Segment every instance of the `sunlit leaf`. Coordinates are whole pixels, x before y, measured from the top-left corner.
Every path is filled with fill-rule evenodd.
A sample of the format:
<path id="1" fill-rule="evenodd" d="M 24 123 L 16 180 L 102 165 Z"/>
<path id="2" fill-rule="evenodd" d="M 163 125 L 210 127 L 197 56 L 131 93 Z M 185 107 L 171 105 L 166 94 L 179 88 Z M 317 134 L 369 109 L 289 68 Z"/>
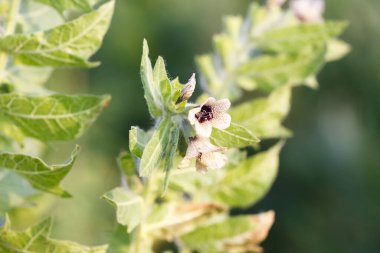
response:
<path id="1" fill-rule="evenodd" d="M 28 34 L 15 34 L 6 36 L 0 38 L 0 50 L 13 56 L 16 62 L 28 65 L 62 67 L 96 66 L 97 63 L 88 62 L 88 58 L 96 52 L 100 46 L 103 38 L 108 28 L 113 13 L 114 1 L 110 1 L 99 8 L 72 21 L 59 26 L 47 31 Z"/>
<path id="2" fill-rule="evenodd" d="M 158 117 L 162 114 L 161 110 L 160 91 L 159 82 L 158 84 L 154 81 L 153 72 L 152 66 L 149 57 L 149 50 L 148 45 L 146 40 L 144 40 L 143 45 L 143 51 L 141 63 L 140 72 L 142 82 L 144 90 L 144 96 L 148 106 L 149 111 L 152 117 Z M 161 74 L 157 75 L 161 77 Z M 161 68 L 156 67 L 160 70 Z M 157 74 L 157 69 L 156 74 Z"/>
<path id="3" fill-rule="evenodd" d="M 143 218 L 143 199 L 139 196 L 132 193 L 121 188 L 115 188 L 115 189 L 103 195 L 102 198 L 108 202 L 116 208 L 117 216 L 117 221 L 122 225 L 126 225 L 129 233 L 137 226 L 139 225 Z"/>
<path id="4" fill-rule="evenodd" d="M 27 96 L 14 94 L 4 94 L 0 95 L 0 114 L 20 128 L 26 135 L 45 141 L 64 140 L 69 140 L 77 138 L 90 126 L 110 100 L 110 96 L 96 96 L 88 95 L 70 96 L 62 95 L 40 96 Z"/>
<path id="5" fill-rule="evenodd" d="M 179 129 L 177 126 L 173 125 L 170 130 L 167 143 L 163 157 L 163 163 L 165 175 L 164 184 L 164 193 L 166 190 L 169 182 L 169 178 L 170 172 L 173 166 L 173 162 L 174 158 L 176 152 L 179 139 Z"/>
<path id="6" fill-rule="evenodd" d="M 169 108 L 169 105 L 172 99 L 172 95 L 171 84 L 166 72 L 164 59 L 163 58 L 159 56 L 155 64 L 153 71 L 153 78 L 155 85 L 155 87 L 159 87 L 159 91 L 161 104 L 164 107 L 161 109 Z"/>
<path id="7" fill-rule="evenodd" d="M 239 148 L 249 146 L 255 143 L 259 143 L 259 139 L 252 134 L 248 129 L 242 126 L 235 123 L 231 123 L 230 127 L 226 128 L 228 129 L 222 129 L 224 130 L 214 128 L 212 132 L 211 139 L 212 142 L 218 146 L 230 148 Z"/>
<path id="8" fill-rule="evenodd" d="M 147 177 L 151 175 L 157 168 L 162 158 L 165 153 L 165 148 L 167 147 L 169 138 L 173 124 L 169 118 L 164 118 L 162 120 L 144 149 L 143 154 L 141 160 L 139 171 L 140 176 Z"/>
<path id="9" fill-rule="evenodd" d="M 238 68 L 237 68 L 236 73 L 239 77 L 237 80 L 238 84 L 243 88 L 248 90 L 261 89 L 266 91 L 270 91 L 278 87 L 291 84 L 292 85 L 302 84 L 309 76 L 314 74 L 323 66 L 326 50 L 324 47 L 310 47 L 299 51 L 297 54 L 282 54 L 274 56 L 261 56 L 248 61 Z"/>
<path id="10" fill-rule="evenodd" d="M 140 158 L 141 158 L 144 149 L 150 138 L 150 136 L 143 130 L 137 127 L 133 126 L 132 126 L 129 132 L 129 149 L 131 152 L 131 153 Z"/>
<path id="11" fill-rule="evenodd" d="M 52 221 L 49 219 L 39 224 L 24 231 L 15 231 L 10 229 L 10 221 L 7 219 L 4 227 L 0 231 L 0 252 L 5 253 L 25 252 L 32 253 L 52 253 L 50 252 L 59 253 L 106 253 L 107 246 L 91 247 L 84 246 L 73 242 L 50 239 L 49 237 L 52 225 Z"/>
<path id="12" fill-rule="evenodd" d="M 184 243 L 185 247 L 198 252 L 218 253 L 229 252 L 233 253 L 242 252 L 260 252 L 262 251 L 258 244 L 262 242 L 266 237 L 274 221 L 274 214 L 273 210 L 268 212 L 255 215 L 244 215 L 232 217 L 226 217 L 222 220 L 200 227 L 181 237 L 181 241 Z"/>
<path id="13" fill-rule="evenodd" d="M 70 197 L 70 194 L 60 187 L 60 183 L 63 179 L 70 171 L 76 159 L 77 155 L 79 151 L 79 147 L 77 146 L 72 153 L 70 159 L 66 163 L 58 165 L 48 165 L 40 159 L 35 157 L 30 156 L 21 154 L 7 153 L 0 153 L 0 167 L 9 170 L 13 171 L 25 179 L 36 189 L 63 197 Z"/>
<path id="14" fill-rule="evenodd" d="M 57 10 L 58 12 L 62 14 L 66 10 L 78 10 L 86 12 L 88 12 L 92 10 L 91 6 L 88 1 L 89 0 L 34 0 L 36 1 L 50 6 Z"/>
<path id="15" fill-rule="evenodd" d="M 335 39 L 334 40 L 330 40 L 328 44 L 326 57 L 326 61 L 334 61 L 338 60 L 342 58 L 346 55 L 351 51 L 351 46 L 347 43 L 341 40 Z"/>
<path id="16" fill-rule="evenodd" d="M 267 98 L 259 98 L 239 105 L 232 108 L 229 112 L 232 118 L 235 122 L 244 126 L 261 139 L 281 137 L 286 137 L 290 135 L 289 131 L 281 125 L 282 122 L 288 114 L 290 109 L 291 95 L 291 87 L 286 86 L 275 90 Z"/>
<path id="17" fill-rule="evenodd" d="M 213 191 L 212 195 L 220 202 L 235 207 L 247 207 L 253 204 L 264 196 L 268 191 L 276 178 L 279 164 L 279 153 L 284 143 L 281 142 L 267 151 L 258 154 L 245 160 L 235 168 L 228 171 L 220 182 L 211 190 Z"/>
<path id="18" fill-rule="evenodd" d="M 347 22 L 327 22 L 325 23 L 321 23 L 315 24 L 305 23 L 299 24 L 295 26 L 286 27 L 269 31 L 261 36 L 255 38 L 255 42 L 257 43 L 259 47 L 264 49 L 279 52 L 297 52 L 303 47 L 317 44 L 326 44 L 328 40 L 340 35 L 347 26 Z"/>

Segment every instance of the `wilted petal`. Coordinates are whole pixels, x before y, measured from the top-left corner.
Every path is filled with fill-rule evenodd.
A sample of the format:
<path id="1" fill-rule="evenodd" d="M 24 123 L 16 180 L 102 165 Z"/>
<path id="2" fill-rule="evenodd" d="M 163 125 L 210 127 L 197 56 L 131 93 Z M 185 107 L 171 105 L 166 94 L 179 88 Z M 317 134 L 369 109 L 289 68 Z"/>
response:
<path id="1" fill-rule="evenodd" d="M 204 174 L 208 171 L 207 165 L 203 164 L 198 158 L 196 161 L 196 168 L 198 172 L 200 172 Z"/>
<path id="2" fill-rule="evenodd" d="M 211 153 L 206 153 L 202 154 L 199 158 L 199 162 L 207 167 L 207 168 L 212 169 L 218 169 L 222 168 L 225 164 L 227 160 L 226 156 L 223 154 L 219 152 L 209 152 Z"/>
<path id="3" fill-rule="evenodd" d="M 231 101 L 230 103 L 229 99 L 225 98 L 225 99 L 218 100 L 212 103 L 212 108 L 215 113 L 218 114 L 226 112 L 230 107 L 231 105 Z"/>
<path id="4" fill-rule="evenodd" d="M 190 157 L 185 156 L 182 160 L 178 166 L 178 167 L 182 169 L 190 167 L 191 161 Z"/>
<path id="5" fill-rule="evenodd" d="M 218 129 L 225 129 L 229 127 L 231 123 L 231 116 L 228 114 L 224 113 L 224 114 L 217 115 L 213 120 L 212 123 L 213 127 L 217 128 Z"/>
<path id="6" fill-rule="evenodd" d="M 209 121 L 207 121 L 202 123 L 196 122 L 195 123 L 195 130 L 198 136 L 203 137 L 210 137 L 212 130 L 212 123 Z"/>

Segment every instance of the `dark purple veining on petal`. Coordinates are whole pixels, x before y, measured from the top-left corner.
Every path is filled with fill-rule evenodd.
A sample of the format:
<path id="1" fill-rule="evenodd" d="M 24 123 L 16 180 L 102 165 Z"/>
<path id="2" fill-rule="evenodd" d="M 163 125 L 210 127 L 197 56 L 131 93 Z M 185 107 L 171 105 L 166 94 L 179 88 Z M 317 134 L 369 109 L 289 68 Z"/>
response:
<path id="1" fill-rule="evenodd" d="M 204 105 L 201 107 L 201 111 L 195 114 L 195 118 L 197 119 L 199 123 L 204 123 L 202 122 L 208 121 L 214 118 L 213 117 L 212 107 L 208 105 Z"/>

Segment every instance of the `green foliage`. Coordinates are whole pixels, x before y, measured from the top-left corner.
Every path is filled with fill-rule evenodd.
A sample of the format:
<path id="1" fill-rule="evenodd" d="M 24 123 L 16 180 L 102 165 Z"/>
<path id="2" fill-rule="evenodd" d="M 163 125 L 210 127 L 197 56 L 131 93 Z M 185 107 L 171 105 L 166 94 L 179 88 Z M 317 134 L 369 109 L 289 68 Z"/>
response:
<path id="1" fill-rule="evenodd" d="M 149 141 L 144 148 L 144 150 L 141 158 L 141 162 L 140 166 L 139 171 L 140 176 L 145 177 L 150 176 L 154 170 L 156 170 L 161 160 L 162 159 L 167 157 L 166 147 L 168 144 L 170 136 L 171 138 L 172 129 L 174 126 L 172 122 L 169 118 L 164 118 L 159 124 L 159 125 Z"/>
<path id="2" fill-rule="evenodd" d="M 63 14 L 64 12 L 65 11 L 70 9 L 84 11 L 84 12 L 88 12 L 92 10 L 91 6 L 88 1 L 89 0 L 36 0 L 36 1 L 50 6 L 57 10 L 59 13 Z"/>
<path id="3" fill-rule="evenodd" d="M 99 8 L 72 21 L 47 31 L 29 34 L 17 34 L 5 36 L 0 38 L 0 50 L 11 55 L 16 63 L 20 63 L 25 65 L 38 66 L 67 67 L 92 67 L 98 65 L 98 63 L 89 62 L 88 58 L 97 51 L 101 44 L 103 37 L 109 26 L 113 11 L 114 2 L 110 1 Z"/>
<path id="4" fill-rule="evenodd" d="M 213 130 L 211 138 L 212 142 L 218 146 L 230 148 L 239 148 L 249 146 L 255 143 L 259 143 L 259 139 L 252 134 L 248 129 L 242 126 L 235 123 L 231 123 L 230 127 L 226 129 L 215 129 Z"/>
<path id="5" fill-rule="evenodd" d="M 348 53 L 350 46 L 337 39 L 347 25 L 343 22 L 304 23 L 291 12 L 278 8 L 265 8 L 253 3 L 245 18 L 238 16 L 224 18 L 223 33 L 213 36 L 214 53 L 196 57 L 204 91 L 199 104 L 188 103 L 196 86 L 195 73 L 185 85 L 167 75 L 164 58 L 158 56 L 153 68 L 149 55 L 148 43 L 144 39 L 140 71 L 144 95 L 154 126 L 146 131 L 134 126 L 129 130 L 129 149 L 120 155 L 118 163 L 123 173 L 122 186 L 110 191 L 101 197 L 116 209 L 117 221 L 120 225 L 111 242 L 111 252 L 163 252 L 167 243 L 187 252 L 261 252 L 260 244 L 266 237 L 274 221 L 273 211 L 255 215 L 232 216 L 231 208 L 248 208 L 266 195 L 278 174 L 279 154 L 284 140 L 264 151 L 258 152 L 260 140 L 290 137 L 290 132 L 281 124 L 289 112 L 292 86 L 303 84 L 317 88 L 316 75 L 326 62 L 338 59 Z M 0 187 L 0 197 L 17 196 L 12 201 L 2 199 L 0 212 L 5 213 L 16 206 L 25 204 L 33 193 L 42 191 L 65 197 L 70 195 L 59 185 L 71 169 L 77 156 L 78 148 L 74 150 L 69 161 L 61 165 L 49 166 L 39 158 L 22 153 L 24 142 L 28 137 L 43 143 L 72 140 L 81 136 L 109 102 L 109 96 L 74 95 L 52 94 L 42 86 L 55 68 L 76 67 L 93 67 L 99 64 L 89 59 L 100 47 L 113 15 L 114 1 L 107 1 L 96 9 L 92 8 L 93 0 L 74 0 L 64 1 L 34 0 L 41 4 L 48 5 L 49 13 L 54 12 L 58 20 L 55 25 L 45 30 L 42 20 L 33 21 L 31 17 L 23 18 L 32 7 L 24 8 L 25 13 L 20 14 L 21 0 L 5 1 L 4 33 L 0 38 L 0 141 L 0 181 L 12 179 L 16 186 L 25 179 L 33 188 L 20 192 L 7 181 L 6 187 Z M 50 220 L 21 232 L 12 231 L 8 220 L 0 232 L 0 250 L 6 252 L 106 252 L 106 247 L 89 248 L 75 243 L 49 239 L 51 224 Z M 69 22 L 70 13 L 73 9 L 77 16 Z"/>
<path id="6" fill-rule="evenodd" d="M 140 158 L 141 158 L 144 148 L 148 142 L 150 138 L 150 136 L 145 132 L 139 128 L 134 126 L 131 129 L 129 132 L 129 148 L 131 152 L 132 153 L 136 156 Z"/>
<path id="7" fill-rule="evenodd" d="M 287 137 L 291 134 L 288 129 L 284 128 L 281 124 L 289 112 L 290 108 L 291 94 L 291 87 L 285 86 L 274 91 L 267 97 L 260 98 L 240 104 L 230 110 L 231 116 L 235 122 L 245 127 L 261 139 L 283 137 Z"/>
<path id="8" fill-rule="evenodd" d="M 66 140 L 71 140 L 79 137 L 91 124 L 98 116 L 101 111 L 108 103 L 110 99 L 108 96 L 103 97 L 87 95 L 79 96 L 56 95 L 46 96 L 28 96 L 16 94 L 2 94 L 0 97 L 0 112 L 3 118 L 9 121 L 22 130 L 25 135 L 36 138 L 43 141 Z"/>
<path id="9" fill-rule="evenodd" d="M 143 200 L 141 197 L 130 192 L 125 191 L 121 188 L 117 188 L 105 194 L 104 194 L 102 198 L 109 202 L 116 208 L 117 212 L 117 222 L 128 227 L 128 233 L 131 233 L 136 226 L 140 224 L 143 216 Z"/>
<path id="10" fill-rule="evenodd" d="M 258 153 L 259 141 L 271 138 L 288 138 L 292 133 L 281 124 L 290 111 L 292 86 L 303 84 L 317 87 L 316 75 L 327 61 L 339 59 L 349 51 L 347 44 L 336 39 L 347 25 L 343 22 L 302 23 L 291 12 L 277 8 L 266 8 L 253 4 L 245 19 L 239 16 L 225 18 L 223 33 L 214 36 L 214 53 L 200 56 L 196 60 L 203 82 L 204 93 L 198 100 L 199 104 L 187 103 L 195 85 L 194 75 L 186 86 L 168 77 L 163 58 L 159 56 L 153 68 L 148 55 L 149 49 L 144 39 L 140 74 L 149 111 L 155 122 L 154 126 L 146 131 L 133 126 L 129 133 L 129 151 L 122 154 L 119 163 L 127 183 L 124 188 L 117 188 L 102 196 L 116 208 L 118 222 L 128 228 L 127 244 L 123 246 L 133 252 L 164 252 L 165 242 L 174 245 L 185 252 L 261 252 L 260 243 L 265 239 L 274 220 L 274 213 L 270 211 L 257 215 L 231 216 L 230 208 L 248 208 L 265 196 L 276 178 L 279 166 L 279 154 L 285 142 L 281 141 L 267 150 Z M 248 94 L 242 99 L 243 91 L 256 92 L 254 97 Z M 226 111 L 230 104 L 224 97 L 235 102 L 230 110 Z M 214 103 L 205 103 L 209 96 L 215 97 Z M 205 129 L 212 125 L 211 136 Z M 254 154 L 249 156 L 251 147 L 255 148 Z"/>
<path id="11" fill-rule="evenodd" d="M 78 145 L 74 150 L 69 161 L 67 163 L 60 165 L 55 165 L 49 166 L 42 161 L 42 160 L 38 158 L 20 154 L 4 153 L 0 153 L 0 167 L 10 170 L 15 171 L 19 175 L 24 178 L 36 189 L 47 192 L 64 197 L 70 197 L 70 194 L 63 190 L 59 185 L 62 180 L 67 174 L 71 169 L 74 163 L 79 150 Z"/>
<path id="12" fill-rule="evenodd" d="M 105 253 L 107 249 L 107 246 L 91 247 L 84 246 L 73 242 L 51 239 L 49 236 L 51 231 L 52 223 L 51 218 L 39 224 L 24 231 L 15 231 L 11 230 L 11 225 L 9 219 L 7 219 L 5 224 L 0 231 L 0 251 L 6 253 L 22 252 L 37 253 L 48 253 L 52 252 L 61 253 Z"/>
<path id="13" fill-rule="evenodd" d="M 315 76 L 324 63 L 327 55 L 327 45 L 344 30 L 347 25 L 345 22 L 327 22 L 315 24 L 307 24 L 295 21 L 293 16 L 276 9 L 269 11 L 253 3 L 249 10 L 243 28 L 243 18 L 239 16 L 235 17 L 227 17 L 224 21 L 224 28 L 222 33 L 214 36 L 214 53 L 197 57 L 197 64 L 203 78 L 205 86 L 217 97 L 228 97 L 233 100 L 237 100 L 241 95 L 241 90 L 257 90 L 271 91 L 284 85 L 298 85 L 303 83 L 311 76 Z M 338 57 L 342 57 L 349 50 L 342 50 Z"/>
<path id="14" fill-rule="evenodd" d="M 248 207 L 262 198 L 268 191 L 276 178 L 279 164 L 279 153 L 284 143 L 280 143 L 265 152 L 259 153 L 245 160 L 235 168 L 228 171 L 218 183 L 218 187 L 214 187 L 212 191 L 213 197 L 220 202 L 233 207 Z"/>
<path id="15" fill-rule="evenodd" d="M 61 197 L 72 196 L 59 185 L 73 167 L 80 147 L 76 146 L 67 162 L 57 165 L 48 165 L 38 157 L 46 143 L 51 144 L 55 141 L 65 141 L 77 139 L 86 131 L 108 104 L 110 100 L 109 96 L 55 94 L 43 87 L 55 68 L 78 67 L 90 67 L 98 65 L 98 63 L 89 62 L 89 58 L 98 50 L 107 31 L 113 14 L 114 0 L 108 1 L 96 9 L 92 9 L 90 2 L 86 0 L 55 1 L 41 0 L 26 1 L 22 0 L 1 1 L 0 12 L 1 19 L 0 26 L 0 83 L 1 87 L 0 106 L 0 215 L 16 212 L 22 208 L 28 208 L 28 215 L 31 221 L 37 219 L 44 211 L 32 202 L 42 197 L 41 191 Z M 47 221 L 21 232 L 10 230 L 9 220 L 0 231 L 0 252 L 56 252 L 99 253 L 106 252 L 106 246 L 90 248 L 71 242 L 49 239 L 51 220 Z M 78 11 L 75 19 L 65 22 L 70 10 Z M 49 5 L 48 11 L 33 13 L 42 4 Z M 33 157 L 27 149 L 32 141 L 33 145 Z"/>

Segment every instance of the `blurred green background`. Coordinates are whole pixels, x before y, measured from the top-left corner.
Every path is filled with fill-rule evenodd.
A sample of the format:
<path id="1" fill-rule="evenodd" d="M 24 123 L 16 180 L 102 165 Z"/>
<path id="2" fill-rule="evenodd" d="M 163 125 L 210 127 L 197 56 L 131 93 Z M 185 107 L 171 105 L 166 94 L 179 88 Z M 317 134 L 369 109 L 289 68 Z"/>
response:
<path id="1" fill-rule="evenodd" d="M 380 74 L 380 0 L 328 0 L 326 18 L 350 20 L 350 25 L 343 38 L 352 45 L 353 51 L 341 61 L 328 64 L 318 76 L 321 86 L 318 91 L 302 87 L 294 89 L 291 114 L 284 124 L 296 133 L 287 143 L 281 155 L 280 173 L 272 189 L 266 198 L 249 210 L 256 212 L 271 209 L 276 211 L 276 222 L 264 246 L 268 253 L 306 252 L 310 253 L 347 252 L 378 252 L 380 247 L 378 237 L 380 230 Z M 155 58 L 160 54 L 165 58 L 168 70 L 172 78 L 179 76 L 184 83 L 195 70 L 194 55 L 210 51 L 212 35 L 220 31 L 222 16 L 228 14 L 245 14 L 251 0 L 118 0 L 112 25 L 102 48 L 94 58 L 103 62 L 100 67 L 90 70 L 60 71 L 55 73 L 49 82 L 49 88 L 68 93 L 112 94 L 113 100 L 101 117 L 78 143 L 82 145 L 82 152 L 74 169 L 63 184 L 75 197 L 68 200 L 60 200 L 55 205 L 53 214 L 55 218 L 54 236 L 92 245 L 107 242 L 107 234 L 111 232 L 115 224 L 114 209 L 98 197 L 119 184 L 119 175 L 115 160 L 120 150 L 127 148 L 129 127 L 133 125 L 147 127 L 151 124 L 143 96 L 142 86 L 139 77 L 139 69 L 143 37 L 148 39 L 151 50 L 151 57 Z M 47 160 L 57 162 L 67 157 L 75 143 L 51 145 Z"/>

